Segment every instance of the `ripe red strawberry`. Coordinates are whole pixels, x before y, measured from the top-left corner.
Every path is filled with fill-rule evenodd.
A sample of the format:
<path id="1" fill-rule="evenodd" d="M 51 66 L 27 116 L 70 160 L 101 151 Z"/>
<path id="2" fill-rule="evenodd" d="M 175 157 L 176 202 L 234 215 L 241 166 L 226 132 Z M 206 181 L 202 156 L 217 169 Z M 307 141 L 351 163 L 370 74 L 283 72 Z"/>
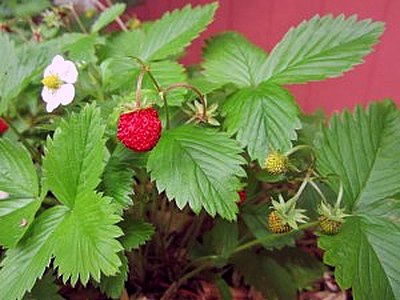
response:
<path id="1" fill-rule="evenodd" d="M 8 130 L 9 127 L 7 123 L 1 118 L 0 119 L 0 135 L 4 133 Z"/>
<path id="2" fill-rule="evenodd" d="M 161 123 L 156 110 L 149 106 L 148 108 L 138 109 L 137 110 L 121 114 L 119 120 L 117 137 L 126 147 L 134 151 L 141 152 L 146 152 L 151 150 L 157 143 L 160 137 L 162 128 Z"/>
<path id="3" fill-rule="evenodd" d="M 240 197 L 240 201 L 236 204 L 241 205 L 246 201 L 246 196 L 247 198 L 246 192 L 243 190 L 239 191 L 238 193 Z"/>

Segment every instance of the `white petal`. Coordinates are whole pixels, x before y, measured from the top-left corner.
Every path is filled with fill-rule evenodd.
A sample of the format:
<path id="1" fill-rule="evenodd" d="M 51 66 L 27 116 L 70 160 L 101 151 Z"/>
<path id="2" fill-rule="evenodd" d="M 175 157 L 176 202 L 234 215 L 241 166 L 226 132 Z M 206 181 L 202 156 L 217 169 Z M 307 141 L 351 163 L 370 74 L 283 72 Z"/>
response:
<path id="1" fill-rule="evenodd" d="M 56 92 L 56 96 L 58 100 L 62 105 L 66 105 L 70 104 L 73 100 L 75 95 L 75 89 L 73 85 L 71 84 L 63 84 Z"/>
<path id="2" fill-rule="evenodd" d="M 42 76 L 46 77 L 53 74 L 58 74 L 60 70 L 60 67 L 63 66 L 63 65 L 65 61 L 63 57 L 59 55 L 56 55 L 53 59 L 51 64 L 47 66 L 44 72 L 44 75 Z M 62 72 L 62 67 L 61 70 Z"/>
<path id="3" fill-rule="evenodd" d="M 46 108 L 47 112 L 51 113 L 49 112 L 51 112 L 59 106 L 61 104 L 58 102 L 49 102 L 48 104 L 47 102 Z"/>
<path id="4" fill-rule="evenodd" d="M 47 88 L 48 87 L 43 87 L 41 94 L 43 101 L 47 103 L 52 102 L 54 102 L 56 100 L 55 95 L 55 91 L 52 90 Z"/>
<path id="5" fill-rule="evenodd" d="M 0 190 L 0 200 L 4 200 L 8 198 L 9 198 L 9 194 L 7 192 L 3 191 Z"/>
<path id="6" fill-rule="evenodd" d="M 56 55 L 53 59 L 51 64 L 55 64 L 56 65 L 61 64 L 65 61 L 63 57 L 60 55 Z"/>
<path id="7" fill-rule="evenodd" d="M 51 112 L 60 105 L 61 102 L 57 96 L 57 91 L 54 91 L 44 87 L 41 94 L 44 101 L 45 102 L 47 103 L 46 108 L 47 112 Z"/>
<path id="8" fill-rule="evenodd" d="M 61 80 L 67 83 L 74 83 L 77 81 L 78 73 L 77 69 L 75 65 L 72 61 L 67 61 L 64 61 L 62 65 L 62 70 L 59 71 L 58 75 L 59 75 Z"/>

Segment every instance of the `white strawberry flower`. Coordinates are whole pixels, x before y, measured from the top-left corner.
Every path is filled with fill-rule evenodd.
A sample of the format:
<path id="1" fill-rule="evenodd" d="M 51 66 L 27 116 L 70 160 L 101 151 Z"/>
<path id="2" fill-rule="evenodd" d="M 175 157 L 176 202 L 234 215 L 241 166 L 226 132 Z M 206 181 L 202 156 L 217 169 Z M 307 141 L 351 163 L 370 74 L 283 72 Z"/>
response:
<path id="1" fill-rule="evenodd" d="M 46 111 L 51 112 L 55 109 L 61 104 L 65 106 L 69 104 L 73 101 L 75 94 L 75 89 L 73 84 L 77 81 L 78 73 L 77 69 L 75 65 L 72 61 L 66 60 L 60 55 L 56 55 L 53 59 L 50 65 L 47 66 L 44 72 L 43 78 L 42 82 L 44 86 L 41 93 L 42 98 L 45 103 L 46 101 Z"/>
<path id="2" fill-rule="evenodd" d="M 9 198 L 9 194 L 7 192 L 3 191 L 0 190 L 0 200 L 4 200 Z"/>

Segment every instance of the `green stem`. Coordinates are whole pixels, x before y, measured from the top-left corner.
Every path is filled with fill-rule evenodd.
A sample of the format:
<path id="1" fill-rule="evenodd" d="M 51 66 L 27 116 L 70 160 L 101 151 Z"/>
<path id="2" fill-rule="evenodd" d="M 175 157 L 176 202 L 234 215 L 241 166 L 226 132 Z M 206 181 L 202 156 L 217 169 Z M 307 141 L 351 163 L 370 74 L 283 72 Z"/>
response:
<path id="1" fill-rule="evenodd" d="M 311 180 L 310 180 L 309 184 L 310 182 L 311 185 L 315 190 L 321 197 L 325 203 L 329 203 L 328 202 L 325 196 L 320 189 L 316 183 Z"/>
<path id="2" fill-rule="evenodd" d="M 70 10 L 75 20 L 83 33 L 88 34 L 88 32 L 87 30 L 81 21 L 79 16 L 76 11 L 73 4 L 71 2 L 70 5 L 67 6 Z"/>
<path id="3" fill-rule="evenodd" d="M 170 129 L 170 122 L 169 111 L 168 107 L 167 96 L 164 92 L 160 85 L 152 73 L 149 66 L 142 60 L 138 57 L 134 56 L 128 56 L 133 59 L 140 64 L 143 70 L 145 70 L 152 82 L 157 91 L 162 99 L 164 105 L 166 120 L 166 129 Z"/>
<path id="4" fill-rule="evenodd" d="M 199 89 L 192 85 L 185 83 L 175 83 L 177 84 L 173 84 L 167 87 L 164 91 L 166 93 L 170 92 L 172 90 L 179 88 L 184 88 L 189 89 L 196 93 L 198 96 L 202 104 L 203 108 L 203 113 L 202 117 L 204 121 L 205 120 L 207 119 L 207 101 L 204 95 Z"/>
<path id="5" fill-rule="evenodd" d="M 298 145 L 294 147 L 289 150 L 283 155 L 288 156 L 289 156 L 296 152 L 301 150 L 308 149 L 314 151 L 314 148 L 308 145 Z"/>
<path id="6" fill-rule="evenodd" d="M 292 198 L 293 200 L 294 198 L 296 202 L 299 197 L 300 197 L 308 183 L 309 183 L 310 174 L 308 173 L 304 179 L 301 185 L 296 193 Z"/>
<path id="7" fill-rule="evenodd" d="M 232 254 L 240 252 L 248 249 L 254 246 L 256 246 L 262 244 L 262 243 L 274 240 L 275 238 L 279 238 L 294 233 L 292 232 L 296 232 L 310 228 L 315 226 L 318 225 L 318 221 L 314 221 L 306 224 L 300 225 L 297 230 L 293 230 L 289 232 L 280 234 L 273 234 L 265 236 L 264 238 L 258 239 L 253 240 L 239 246 L 234 250 Z"/>
<path id="8" fill-rule="evenodd" d="M 127 28 L 119 16 L 115 19 L 118 25 L 123 31 L 127 32 L 128 30 Z M 101 1 L 96 0 L 92 0 L 100 9 L 101 10 L 103 11 L 107 9 L 107 6 L 103 5 L 101 2 Z M 108 0 L 106 0 L 106 1 L 110 8 L 112 6 L 112 2 Z"/>
<path id="9" fill-rule="evenodd" d="M 144 76 L 144 75 L 147 71 L 146 68 L 142 67 L 139 74 L 137 81 L 137 84 L 135 98 L 135 106 L 136 108 L 140 108 L 141 102 L 140 104 L 141 92 L 142 84 Z"/>
<path id="10" fill-rule="evenodd" d="M 170 121 L 168 105 L 166 95 L 162 92 L 161 91 L 160 95 L 163 101 L 164 105 L 166 120 L 166 129 L 168 130 L 170 127 Z"/>

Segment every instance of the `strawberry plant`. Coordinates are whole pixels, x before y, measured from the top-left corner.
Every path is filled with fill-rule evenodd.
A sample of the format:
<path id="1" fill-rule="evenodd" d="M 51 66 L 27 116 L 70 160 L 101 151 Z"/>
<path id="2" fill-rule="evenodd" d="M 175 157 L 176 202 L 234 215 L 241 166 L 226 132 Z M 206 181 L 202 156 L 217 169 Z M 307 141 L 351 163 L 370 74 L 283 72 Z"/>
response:
<path id="1" fill-rule="evenodd" d="M 398 153 L 400 149 L 400 113 L 393 102 L 385 100 L 328 117 L 304 115 L 286 86 L 337 77 L 359 64 L 373 49 L 384 29 L 382 23 L 350 16 L 316 16 L 290 29 L 269 54 L 236 32 L 226 32 L 210 38 L 206 44 L 201 65 L 186 67 L 178 62 L 187 47 L 213 20 L 218 4 L 180 8 L 152 22 L 121 19 L 126 6 L 122 3 L 106 6 L 98 0 L 83 12 L 71 5 L 49 7 L 47 0 L 32 4 L 15 1 L 0 4 L 0 47 L 3 60 L 0 69 L 0 299 L 59 299 L 76 291 L 90 291 L 92 299 L 148 296 L 157 299 L 189 299 L 203 282 L 211 283 L 223 299 L 233 299 L 231 290 L 238 289 L 251 294 L 256 290 L 269 299 L 295 299 L 299 291 L 312 289 L 313 283 L 332 269 L 340 288 L 351 289 L 354 299 L 400 299 L 400 182 Z M 323 260 L 299 246 L 307 238 L 323 251 Z M 120 30 L 111 31 L 106 27 L 115 21 Z"/>

